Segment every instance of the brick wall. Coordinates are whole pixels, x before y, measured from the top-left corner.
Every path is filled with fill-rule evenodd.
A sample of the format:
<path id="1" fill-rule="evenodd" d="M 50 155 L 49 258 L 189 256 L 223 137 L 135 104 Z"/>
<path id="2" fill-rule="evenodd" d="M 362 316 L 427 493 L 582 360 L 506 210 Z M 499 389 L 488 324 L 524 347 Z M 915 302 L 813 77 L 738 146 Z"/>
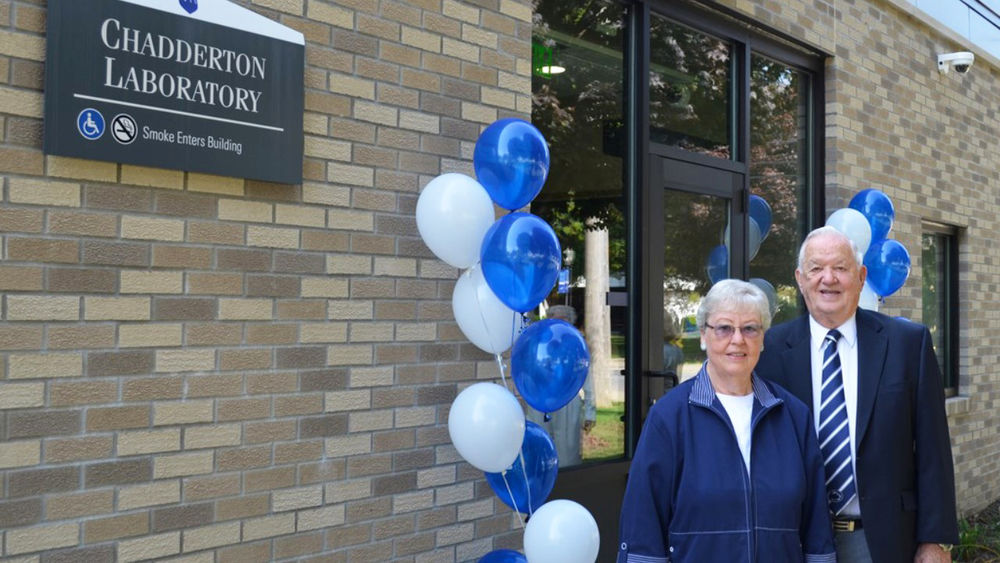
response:
<path id="1" fill-rule="evenodd" d="M 453 320 L 449 299 L 457 271 L 434 259 L 420 240 L 413 215 L 419 188 L 441 172 L 471 172 L 471 151 L 482 127 L 501 117 L 529 115 L 531 5 L 525 0 L 257 0 L 239 3 L 306 34 L 304 183 L 296 186 L 42 155 L 41 146 L 46 11 L 42 0 L 0 0 L 0 218 L 2 317 L 0 331 L 0 559 L 7 561 L 128 561 L 160 557 L 184 562 L 249 560 L 366 561 L 465 561 L 520 541 L 516 522 L 474 469 L 459 461 L 442 423 L 461 382 L 495 376 L 495 367 L 462 336 Z"/>
<path id="2" fill-rule="evenodd" d="M 1000 259 L 997 187 L 1000 183 L 1000 122 L 996 93 L 1000 85 L 1000 62 L 911 6 L 907 0 L 749 2 L 728 0 L 722 3 L 783 32 L 809 42 L 832 54 L 826 69 L 826 205 L 828 212 L 845 206 L 856 192 L 872 186 L 885 192 L 894 203 L 896 215 L 891 235 L 909 250 L 913 267 L 905 287 L 887 299 L 883 313 L 921 318 L 921 220 L 930 220 L 959 227 L 960 252 L 960 368 L 959 397 L 947 400 L 960 512 L 971 513 L 1000 498 L 1000 419 L 997 351 L 1000 347 L 1000 320 L 996 296 Z M 968 75 L 938 73 L 936 54 L 972 49 L 978 59 Z"/>

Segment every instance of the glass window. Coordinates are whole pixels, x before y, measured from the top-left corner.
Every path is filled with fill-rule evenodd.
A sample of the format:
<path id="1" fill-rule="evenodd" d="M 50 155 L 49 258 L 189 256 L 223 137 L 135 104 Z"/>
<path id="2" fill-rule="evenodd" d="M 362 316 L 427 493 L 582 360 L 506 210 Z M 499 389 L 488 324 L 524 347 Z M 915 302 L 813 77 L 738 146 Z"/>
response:
<path id="1" fill-rule="evenodd" d="M 609 307 L 607 293 L 625 289 L 625 266 L 624 191 L 622 157 L 624 152 L 623 83 L 624 8 L 617 1 L 593 1 L 583 5 L 563 0 L 542 0 L 537 3 L 533 33 L 533 97 L 532 120 L 550 144 L 550 170 L 544 188 L 531 204 L 531 211 L 548 222 L 556 232 L 564 252 L 565 282 L 558 284 L 536 314 L 541 317 L 564 313 L 568 305 L 586 339 L 591 356 L 590 374 L 579 399 L 551 415 L 551 420 L 527 407 L 527 418 L 545 426 L 554 439 L 562 468 L 590 461 L 619 458 L 624 455 L 624 329 L 624 307 Z"/>
<path id="2" fill-rule="evenodd" d="M 956 394 L 958 382 L 958 310 L 957 279 L 958 275 L 957 238 L 955 229 L 944 225 L 925 223 L 922 238 L 921 271 L 922 279 L 922 322 L 929 328 L 948 397 Z"/>
<path id="3" fill-rule="evenodd" d="M 684 26 L 654 14 L 650 23 L 650 66 L 649 101 L 650 141 L 725 159 L 732 159 L 734 154 L 734 136 L 732 124 L 735 108 L 732 102 L 732 47 L 730 43 Z"/>
<path id="4" fill-rule="evenodd" d="M 775 324 L 802 315 L 794 273 L 799 246 L 808 224 L 807 202 L 811 176 L 809 168 L 810 75 L 755 53 L 751 57 L 750 82 L 750 196 L 748 236 L 751 278 L 756 280 L 776 301 Z"/>

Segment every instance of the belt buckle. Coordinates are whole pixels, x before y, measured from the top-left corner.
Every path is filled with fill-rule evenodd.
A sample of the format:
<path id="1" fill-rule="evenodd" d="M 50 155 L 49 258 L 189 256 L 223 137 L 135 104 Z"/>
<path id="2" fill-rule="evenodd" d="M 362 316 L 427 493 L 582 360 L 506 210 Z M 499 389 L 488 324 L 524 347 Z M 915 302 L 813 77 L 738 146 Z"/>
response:
<path id="1" fill-rule="evenodd" d="M 833 527 L 834 531 L 839 532 L 851 532 L 855 531 L 855 520 L 833 520 Z"/>

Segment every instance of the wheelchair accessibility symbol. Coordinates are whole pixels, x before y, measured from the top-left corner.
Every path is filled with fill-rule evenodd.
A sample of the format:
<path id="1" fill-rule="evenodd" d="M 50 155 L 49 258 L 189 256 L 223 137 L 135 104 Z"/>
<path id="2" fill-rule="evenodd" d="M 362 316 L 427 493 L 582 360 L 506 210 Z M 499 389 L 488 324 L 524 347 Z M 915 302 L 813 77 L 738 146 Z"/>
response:
<path id="1" fill-rule="evenodd" d="M 86 108 L 79 113 L 77 120 L 77 126 L 78 130 L 83 137 L 89 140 L 95 140 L 101 137 L 105 129 L 105 122 L 102 114 L 98 111 L 92 108 Z"/>

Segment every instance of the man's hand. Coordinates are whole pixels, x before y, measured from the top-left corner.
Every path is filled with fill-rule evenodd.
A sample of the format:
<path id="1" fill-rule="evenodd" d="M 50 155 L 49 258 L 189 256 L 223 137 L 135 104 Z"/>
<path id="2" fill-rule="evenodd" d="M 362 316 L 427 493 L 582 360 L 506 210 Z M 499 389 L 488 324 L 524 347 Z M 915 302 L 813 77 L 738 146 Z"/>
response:
<path id="1" fill-rule="evenodd" d="M 589 434 L 590 432 L 596 424 L 596 421 L 592 420 L 585 420 L 583 424 L 583 429 L 584 433 Z"/>
<path id="2" fill-rule="evenodd" d="M 919 545 L 916 555 L 914 559 L 914 563 L 947 563 L 952 562 L 951 553 L 946 551 L 937 543 L 923 543 Z"/>

